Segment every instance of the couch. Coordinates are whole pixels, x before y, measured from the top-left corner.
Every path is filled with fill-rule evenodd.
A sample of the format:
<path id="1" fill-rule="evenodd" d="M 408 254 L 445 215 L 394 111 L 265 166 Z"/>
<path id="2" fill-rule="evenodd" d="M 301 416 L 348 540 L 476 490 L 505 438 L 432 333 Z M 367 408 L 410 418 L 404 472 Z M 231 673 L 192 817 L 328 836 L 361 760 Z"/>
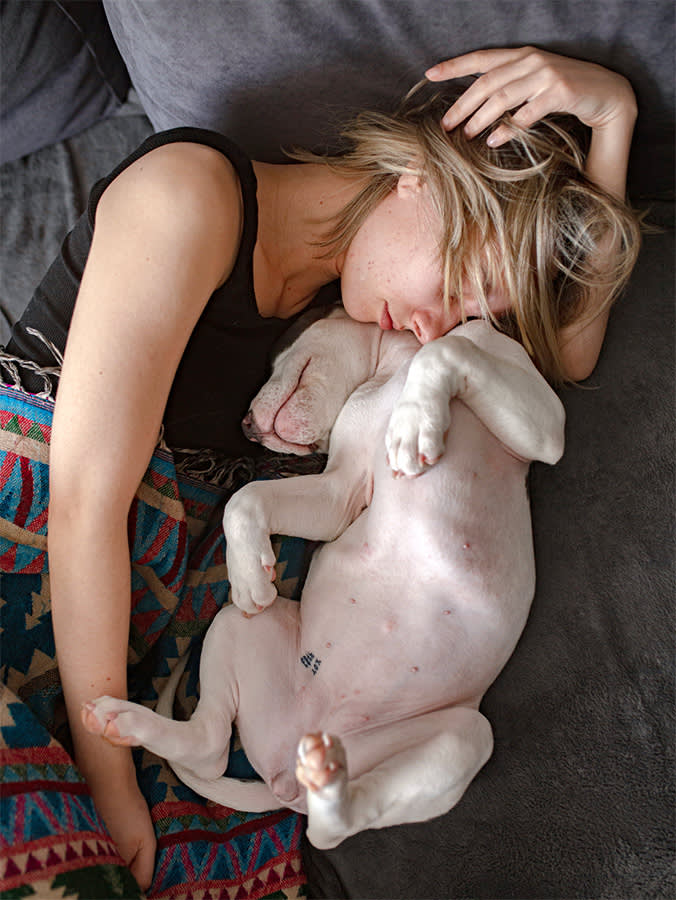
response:
<path id="1" fill-rule="evenodd" d="M 630 165 L 628 194 L 649 225 L 631 282 L 615 307 L 598 367 L 584 384 L 560 390 L 567 414 L 565 455 L 557 467 L 532 466 L 530 482 L 538 587 L 529 621 L 512 659 L 487 694 L 482 707 L 495 729 L 495 752 L 453 811 L 425 823 L 363 832 L 330 851 L 318 851 L 304 840 L 302 818 L 285 810 L 268 816 L 238 814 L 200 799 L 177 781 L 162 761 L 142 751 L 136 755 L 139 780 L 151 806 L 160 848 L 150 897 L 481 898 L 670 898 L 676 895 L 674 850 L 674 10 L 669 0 L 512 0 L 116 0 L 68 2 L 6 0 L 0 8 L 2 101 L 0 111 L 0 345 L 86 202 L 89 187 L 152 131 L 189 123 L 224 131 L 258 159 L 279 161 L 284 147 L 337 148 L 341 120 L 361 106 L 389 107 L 431 63 L 474 48 L 528 43 L 597 61 L 628 75 L 636 90 L 640 111 Z M 133 897 L 141 894 L 114 847 L 71 759 L 50 625 L 46 521 L 51 401 L 27 397 L 9 383 L 0 387 L 0 620 L 2 648 L 0 877 L 5 896 Z M 200 638 L 229 593 L 217 513 L 230 492 L 250 478 L 286 475 L 294 465 L 283 458 L 185 461 L 159 446 L 131 510 L 129 528 L 134 574 L 129 663 L 132 696 L 150 705 L 180 654 L 193 654 L 180 694 L 178 715 L 195 705 Z M 280 537 L 277 573 L 279 590 L 298 592 L 310 547 Z M 229 771 L 246 774 L 248 764 L 235 744 Z"/>

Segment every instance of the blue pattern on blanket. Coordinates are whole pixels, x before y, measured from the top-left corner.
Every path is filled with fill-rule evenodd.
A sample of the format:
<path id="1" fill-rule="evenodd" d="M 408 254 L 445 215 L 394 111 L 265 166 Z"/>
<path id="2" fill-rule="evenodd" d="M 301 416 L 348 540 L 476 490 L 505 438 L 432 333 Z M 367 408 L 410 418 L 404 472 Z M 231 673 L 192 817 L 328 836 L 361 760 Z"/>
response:
<path id="1" fill-rule="evenodd" d="M 0 757 L 3 776 L 11 773 L 13 810 L 42 809 L 43 813 L 29 816 L 19 845 L 9 823 L 3 821 L 0 875 L 23 895 L 49 896 L 67 886 L 78 896 L 129 896 L 129 876 L 110 875 L 122 863 L 94 810 L 91 814 L 91 834 L 85 839 L 71 833 L 73 789 L 67 785 L 77 781 L 77 802 L 92 802 L 67 752 L 70 745 L 52 634 L 47 552 L 48 462 L 52 404 L 0 385 L 0 627 L 2 631 L 2 707 Z M 130 510 L 129 533 L 132 562 L 132 608 L 129 651 L 129 697 L 152 706 L 172 668 L 185 652 L 191 656 L 179 687 L 174 715 L 187 718 L 197 704 L 200 640 L 217 611 L 229 600 L 224 540 L 220 520 L 221 506 L 238 483 L 225 490 L 178 474 L 172 452 L 159 449 L 153 456 Z M 149 804 L 158 836 L 157 870 L 150 894 L 182 898 L 192 894 L 232 897 L 299 896 L 305 882 L 300 859 L 301 817 L 285 810 L 266 815 L 235 812 L 202 799 L 178 781 L 165 762 L 138 748 L 134 751 L 140 785 Z M 305 541 L 277 537 L 277 588 L 282 595 L 298 598 L 311 549 Z M 240 778 L 254 774 L 235 738 L 228 773 Z M 254 471 L 254 477 L 275 477 L 290 467 L 268 459 Z M 57 784 L 43 790 L 45 765 L 58 774 Z M 49 821 L 53 823 L 53 834 L 44 834 Z M 124 891 L 116 894 L 111 879 Z"/>

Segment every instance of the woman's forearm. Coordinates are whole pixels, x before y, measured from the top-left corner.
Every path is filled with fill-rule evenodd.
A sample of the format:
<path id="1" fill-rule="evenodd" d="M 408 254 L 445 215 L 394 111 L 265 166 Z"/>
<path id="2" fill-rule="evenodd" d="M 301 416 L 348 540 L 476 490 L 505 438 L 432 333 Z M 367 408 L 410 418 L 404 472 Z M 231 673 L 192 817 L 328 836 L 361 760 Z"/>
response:
<path id="1" fill-rule="evenodd" d="M 637 110 L 633 91 L 627 82 L 627 96 L 619 114 L 608 122 L 593 128 L 590 146 L 586 161 L 585 170 L 591 181 L 623 203 L 625 199 L 628 160 Z M 597 362 L 605 336 L 609 312 L 607 304 L 608 289 L 601 277 L 598 288 L 588 290 L 580 319 L 571 326 L 561 328 L 559 342 L 562 363 L 567 376 L 575 381 L 583 380 L 591 374 Z M 598 266 L 609 265 L 610 269 L 617 249 L 614 245 L 615 237 L 608 235 Z"/>
<path id="2" fill-rule="evenodd" d="M 85 731 L 80 718 L 82 704 L 102 694 L 127 697 L 126 667 L 130 617 L 130 567 L 126 520 L 111 524 L 103 513 L 59 510 L 58 500 L 50 511 L 49 544 L 53 623 L 58 663 L 77 760 L 87 780 L 99 781 L 108 766 L 128 767 L 129 751 L 113 747 Z"/>
<path id="3" fill-rule="evenodd" d="M 591 140 L 585 166 L 585 170 L 590 180 L 613 196 L 624 202 L 626 190 L 627 167 L 635 122 L 637 115 L 637 107 L 633 92 L 627 81 L 626 86 L 626 96 L 617 115 L 606 123 L 592 128 Z"/>

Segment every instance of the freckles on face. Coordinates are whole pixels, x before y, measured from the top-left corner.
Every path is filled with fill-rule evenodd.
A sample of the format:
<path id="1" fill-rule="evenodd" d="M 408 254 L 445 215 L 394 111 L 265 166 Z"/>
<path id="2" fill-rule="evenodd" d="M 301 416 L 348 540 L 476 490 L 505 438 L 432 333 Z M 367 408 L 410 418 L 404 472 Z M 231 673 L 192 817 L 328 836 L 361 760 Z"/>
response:
<path id="1" fill-rule="evenodd" d="M 402 197 L 394 190 L 368 216 L 353 239 L 346 253 L 341 273 L 341 287 L 345 308 L 352 317 L 362 321 L 381 322 L 383 306 L 387 303 L 396 327 L 410 327 L 410 311 L 419 305 L 442 308 L 443 279 L 438 247 L 439 226 L 421 194 Z"/>

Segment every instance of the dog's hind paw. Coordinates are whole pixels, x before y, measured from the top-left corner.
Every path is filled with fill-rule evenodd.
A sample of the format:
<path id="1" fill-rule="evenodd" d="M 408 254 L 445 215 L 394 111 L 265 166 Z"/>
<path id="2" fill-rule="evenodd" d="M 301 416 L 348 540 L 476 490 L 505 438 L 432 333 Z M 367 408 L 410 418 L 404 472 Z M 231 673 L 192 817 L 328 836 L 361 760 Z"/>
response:
<path id="1" fill-rule="evenodd" d="M 320 793 L 327 796 L 341 793 L 347 782 L 347 764 L 345 750 L 340 740 L 336 737 L 324 732 L 305 734 L 298 745 L 296 767 L 296 779 L 314 794 Z"/>
<path id="2" fill-rule="evenodd" d="M 82 723 L 89 732 L 103 737 L 112 744 L 119 746 L 137 746 L 141 744 L 141 739 L 136 733 L 140 718 L 146 710 L 136 704 L 116 698 L 105 696 L 84 704 L 81 710 Z"/>

